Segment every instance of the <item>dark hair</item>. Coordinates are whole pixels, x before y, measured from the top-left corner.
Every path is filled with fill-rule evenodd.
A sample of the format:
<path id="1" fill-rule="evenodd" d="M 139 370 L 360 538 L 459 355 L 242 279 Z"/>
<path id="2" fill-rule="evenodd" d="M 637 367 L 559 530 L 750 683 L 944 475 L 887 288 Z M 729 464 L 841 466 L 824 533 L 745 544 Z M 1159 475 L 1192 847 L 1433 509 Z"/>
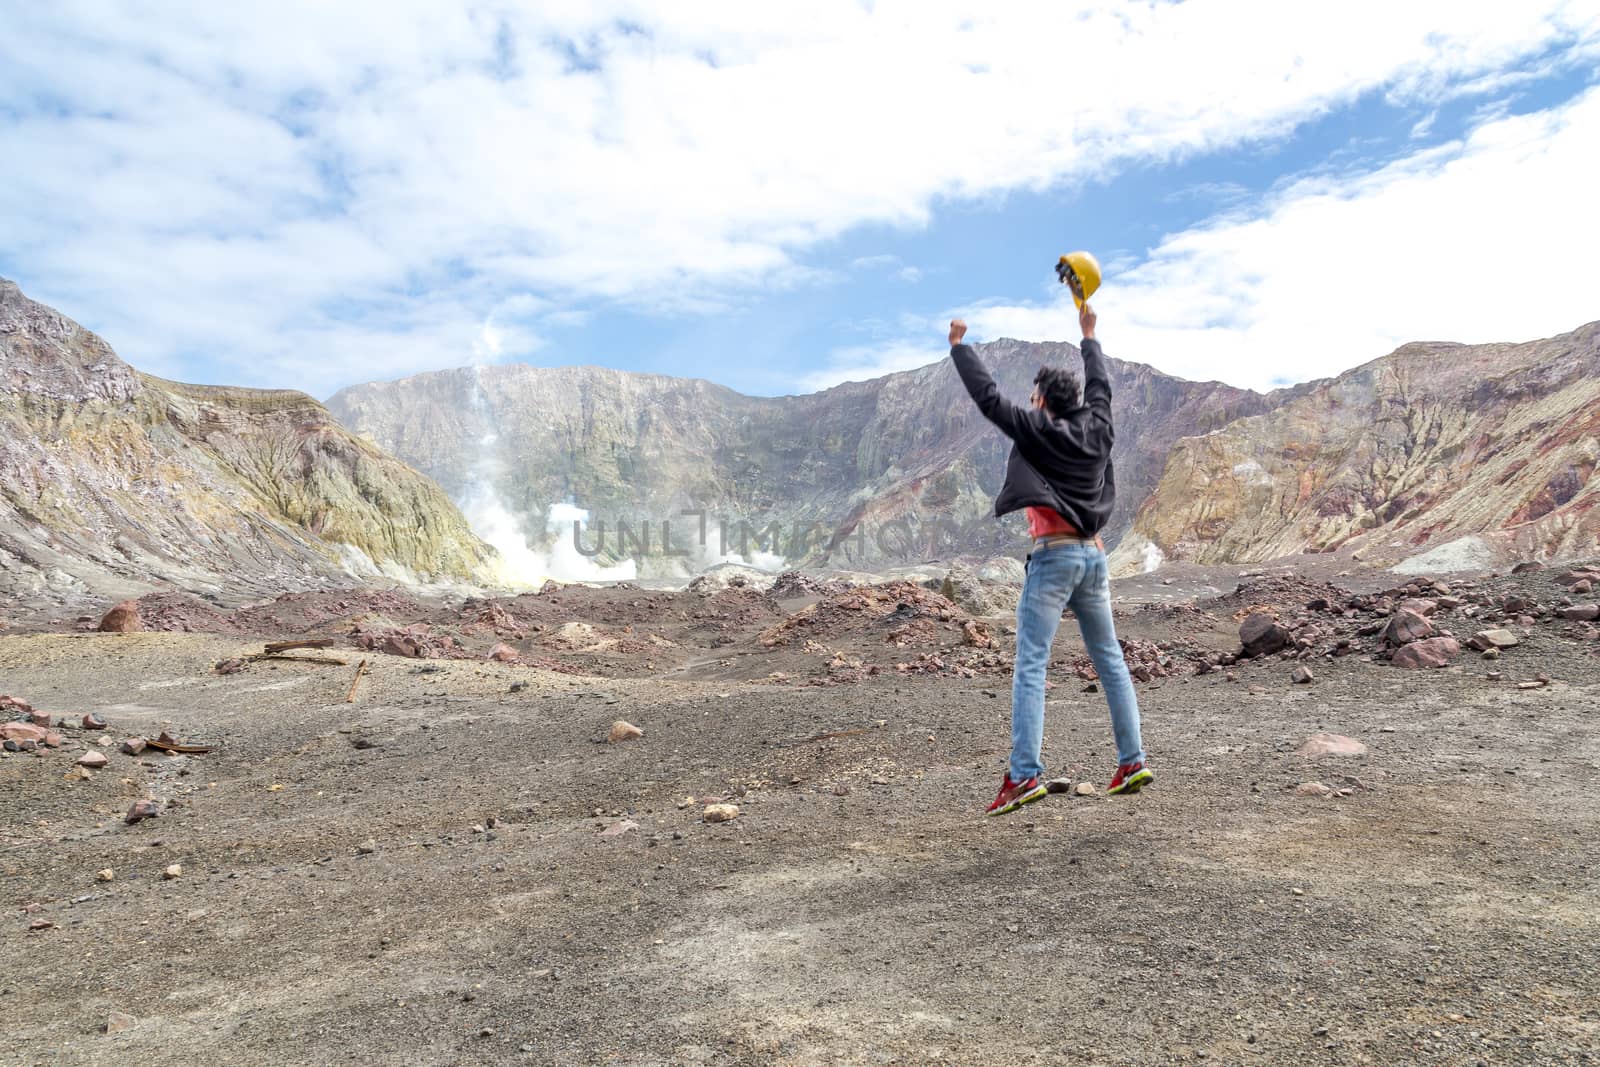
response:
<path id="1" fill-rule="evenodd" d="M 1052 415 L 1060 417 L 1079 405 L 1082 388 L 1076 375 L 1065 368 L 1044 366 L 1040 368 L 1034 379 L 1034 385 Z"/>

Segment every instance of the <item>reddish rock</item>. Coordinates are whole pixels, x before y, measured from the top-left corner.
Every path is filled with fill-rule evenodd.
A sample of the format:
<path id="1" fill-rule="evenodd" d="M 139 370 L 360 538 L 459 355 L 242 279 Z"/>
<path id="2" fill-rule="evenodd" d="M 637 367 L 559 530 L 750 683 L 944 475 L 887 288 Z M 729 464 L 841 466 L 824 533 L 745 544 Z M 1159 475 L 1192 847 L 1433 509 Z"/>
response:
<path id="1" fill-rule="evenodd" d="M 1437 601 L 1429 599 L 1410 598 L 1401 602 L 1399 606 L 1399 610 L 1410 611 L 1424 617 L 1432 616 L 1438 609 L 1439 605 Z"/>
<path id="2" fill-rule="evenodd" d="M 1314 680 L 1314 676 L 1310 667 L 1302 664 L 1295 667 L 1291 675 L 1292 681 L 1297 684 L 1311 684 Z"/>
<path id="3" fill-rule="evenodd" d="M 231 658 L 218 662 L 214 667 L 214 671 L 220 675 L 230 675 L 238 673 L 244 670 L 246 665 L 244 660 L 239 658 Z"/>
<path id="4" fill-rule="evenodd" d="M 1485 651 L 1491 648 L 1505 649 L 1515 647 L 1520 643 L 1517 637 L 1505 629 L 1492 629 L 1479 632 L 1468 641 L 1469 646 L 1479 651 Z"/>
<path id="5" fill-rule="evenodd" d="M 97 715 L 90 713 L 84 715 L 81 721 L 81 725 L 84 730 L 102 730 L 106 729 L 107 725 L 106 721 Z"/>
<path id="6" fill-rule="evenodd" d="M 1393 615 L 1383 631 L 1383 640 L 1392 647 L 1401 647 L 1415 641 L 1423 640 L 1433 637 L 1436 631 L 1432 623 L 1419 614 L 1402 608 Z"/>
<path id="7" fill-rule="evenodd" d="M 145 751 L 147 744 L 144 738 L 140 737 L 133 737 L 125 740 L 120 747 L 120 751 L 124 754 L 132 756 L 137 756 L 141 754 Z"/>
<path id="8" fill-rule="evenodd" d="M 82 755 L 77 761 L 78 765 L 90 769 L 100 769 L 105 767 L 109 762 L 108 758 L 101 752 L 91 750 Z"/>
<path id="9" fill-rule="evenodd" d="M 1305 782 L 1294 788 L 1294 795 L 1301 797 L 1315 797 L 1324 798 L 1332 795 L 1333 789 L 1320 782 Z"/>
<path id="10" fill-rule="evenodd" d="M 48 733 L 43 727 L 27 723 L 9 722 L 0 724 L 0 739 L 6 739 L 19 741 L 28 740 L 36 743 L 44 740 Z"/>
<path id="11" fill-rule="evenodd" d="M 1437 637 L 1407 644 L 1395 653 L 1392 660 L 1394 666 L 1412 669 L 1445 667 L 1451 664 L 1460 653 L 1460 644 L 1456 639 L 1448 637 Z"/>
<path id="12" fill-rule="evenodd" d="M 29 709 L 29 722 L 40 727 L 49 727 L 51 724 L 51 716 L 49 712 Z"/>
<path id="13" fill-rule="evenodd" d="M 155 801 L 148 799 L 143 799 L 133 802 L 125 816 L 125 823 L 130 825 L 135 824 L 145 819 L 159 817 L 160 813 L 159 805 Z"/>
<path id="14" fill-rule="evenodd" d="M 63 736 L 59 733 L 52 731 L 48 731 L 40 743 L 49 748 L 60 748 L 64 741 Z"/>
<path id="15" fill-rule="evenodd" d="M 1560 616 L 1565 620 L 1583 622 L 1592 621 L 1600 617 L 1600 605 L 1594 604 L 1583 604 L 1560 609 Z"/>
<path id="16" fill-rule="evenodd" d="M 501 642 L 495 645 L 489 655 L 490 660 L 502 663 L 512 663 L 517 661 L 519 657 L 518 651 L 509 645 Z"/>
<path id="17" fill-rule="evenodd" d="M 639 829 L 639 824 L 631 820 L 623 819 L 610 826 L 598 835 L 602 838 L 615 838 L 631 831 Z"/>
<path id="18" fill-rule="evenodd" d="M 1268 612 L 1256 612 L 1247 617 L 1239 627 L 1239 637 L 1245 655 L 1253 658 L 1271 654 L 1285 648 L 1291 641 L 1291 632 L 1279 624 Z"/>
<path id="19" fill-rule="evenodd" d="M 1574 595 L 1589 595 L 1593 590 L 1594 586 L 1592 581 L 1588 579 L 1582 579 L 1572 585 L 1571 590 Z"/>
<path id="20" fill-rule="evenodd" d="M 102 617 L 98 627 L 99 631 L 120 633 L 141 632 L 145 629 L 138 610 L 137 600 L 128 600 L 116 605 Z"/>

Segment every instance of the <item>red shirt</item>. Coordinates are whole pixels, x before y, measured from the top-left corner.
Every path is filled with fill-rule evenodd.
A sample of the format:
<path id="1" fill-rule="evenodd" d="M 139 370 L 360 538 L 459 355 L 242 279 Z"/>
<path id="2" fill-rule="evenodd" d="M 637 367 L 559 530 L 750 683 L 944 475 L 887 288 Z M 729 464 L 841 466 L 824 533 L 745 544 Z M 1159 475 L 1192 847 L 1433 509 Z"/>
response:
<path id="1" fill-rule="evenodd" d="M 1036 539 L 1041 537 L 1060 536 L 1082 537 L 1081 531 L 1051 508 L 1029 506 L 1026 510 L 1031 536 Z"/>

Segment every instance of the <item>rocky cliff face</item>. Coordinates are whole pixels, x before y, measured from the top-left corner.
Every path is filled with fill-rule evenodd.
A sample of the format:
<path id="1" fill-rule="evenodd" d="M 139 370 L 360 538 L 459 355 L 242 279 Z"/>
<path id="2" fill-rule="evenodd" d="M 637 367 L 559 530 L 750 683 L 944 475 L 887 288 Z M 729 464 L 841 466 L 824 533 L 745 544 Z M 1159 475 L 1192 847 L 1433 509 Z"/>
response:
<path id="1" fill-rule="evenodd" d="M 1297 388 L 1272 411 L 1241 420 L 1218 432 L 1177 442 L 1154 493 L 1140 507 L 1131 532 L 1113 562 L 1128 570 L 1148 543 L 1171 557 L 1206 563 L 1261 561 L 1304 552 L 1355 551 L 1364 560 L 1418 570 L 1498 565 L 1512 558 L 1570 558 L 1600 551 L 1600 481 L 1592 477 L 1600 458 L 1600 322 L 1555 338 L 1523 344 L 1413 344 L 1331 380 Z"/>
<path id="2" fill-rule="evenodd" d="M 341 428 L 319 403 L 300 393 L 180 385 L 141 374 L 120 360 L 104 341 L 56 311 L 25 298 L 14 283 L 0 278 L 0 557 L 0 587 L 10 595 L 132 592 L 166 584 L 201 590 L 274 591 L 380 575 L 427 580 L 466 580 L 482 574 L 492 555 L 445 496 L 426 478 Z"/>
<path id="3" fill-rule="evenodd" d="M 1020 523 L 998 524 L 990 514 L 1010 443 L 978 415 L 947 359 L 923 368 L 804 396 L 751 398 L 705 382 L 589 368 L 544 369 L 515 365 L 448 371 L 345 389 L 327 402 L 340 421 L 425 472 L 463 503 L 487 480 L 536 538 L 552 505 L 572 501 L 615 532 L 616 521 L 650 520 L 658 548 L 660 523 L 686 509 L 706 509 L 709 556 L 742 545 L 757 546 L 755 533 L 779 524 L 784 533 L 776 552 L 792 562 L 846 566 L 920 561 L 934 556 L 1012 554 L 1020 549 Z M 1120 497 L 1109 536 L 1118 537 L 1158 478 L 1170 446 L 1182 436 L 1204 433 L 1268 406 L 1259 394 L 1222 385 L 1181 381 L 1143 366 L 1111 360 L 1119 440 L 1115 452 Z M 1063 363 L 1082 370 L 1075 346 L 1007 341 L 979 347 L 1007 394 L 1021 401 L 1041 363 Z M 674 546 L 699 539 L 695 519 L 679 519 Z M 812 535 L 796 539 L 794 530 L 815 523 Z"/>

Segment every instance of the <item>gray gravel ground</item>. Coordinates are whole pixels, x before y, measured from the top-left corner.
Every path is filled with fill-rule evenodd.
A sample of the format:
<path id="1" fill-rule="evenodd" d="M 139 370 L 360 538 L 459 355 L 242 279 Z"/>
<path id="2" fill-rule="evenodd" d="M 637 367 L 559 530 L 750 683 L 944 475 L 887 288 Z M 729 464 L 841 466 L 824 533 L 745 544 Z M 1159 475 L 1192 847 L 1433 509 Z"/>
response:
<path id="1" fill-rule="evenodd" d="M 1003 768 L 1009 703 L 1004 680 L 878 676 L 856 685 L 810 690 L 677 673 L 672 679 L 576 677 L 461 661 L 421 674 L 417 662 L 379 656 L 355 703 L 345 704 L 350 668 L 281 665 L 221 678 L 209 667 L 260 642 L 193 634 L 35 634 L 0 638 L 0 688 L 57 714 L 103 714 L 114 738 L 164 729 L 218 746 L 205 757 L 121 756 L 87 782 L 64 778 L 87 735 L 72 731 L 62 752 L 0 757 L 0 1013 L 4 1064 L 735 1064 L 1600 1063 L 1600 657 L 1550 627 L 1500 660 L 1501 682 L 1472 654 L 1445 671 L 1406 672 L 1357 656 L 1317 663 L 1315 684 L 1295 687 L 1282 660 L 1139 687 L 1157 785 L 1135 798 L 1055 796 L 1003 819 L 980 818 Z M 1053 772 L 1104 785 L 1114 762 L 1103 698 L 1068 679 L 1050 694 L 1046 748 Z M 1367 756 L 1307 762 L 1294 749 L 1318 730 L 1350 735 L 1371 746 Z M 169 805 L 162 818 L 127 827 L 120 815 L 146 794 Z M 642 726 L 644 739 L 612 746 L 596 742 L 617 717 Z M 740 805 L 734 822 L 710 826 L 699 815 L 709 797 Z M 1293 795 L 1308 780 L 1351 791 L 1325 800 Z M 133 1017 L 130 1030 L 105 1033 L 113 1011 Z M 1546 689 L 1514 688 L 1540 671 L 1554 680 Z M 622 818 L 638 827 L 602 838 Z"/>

